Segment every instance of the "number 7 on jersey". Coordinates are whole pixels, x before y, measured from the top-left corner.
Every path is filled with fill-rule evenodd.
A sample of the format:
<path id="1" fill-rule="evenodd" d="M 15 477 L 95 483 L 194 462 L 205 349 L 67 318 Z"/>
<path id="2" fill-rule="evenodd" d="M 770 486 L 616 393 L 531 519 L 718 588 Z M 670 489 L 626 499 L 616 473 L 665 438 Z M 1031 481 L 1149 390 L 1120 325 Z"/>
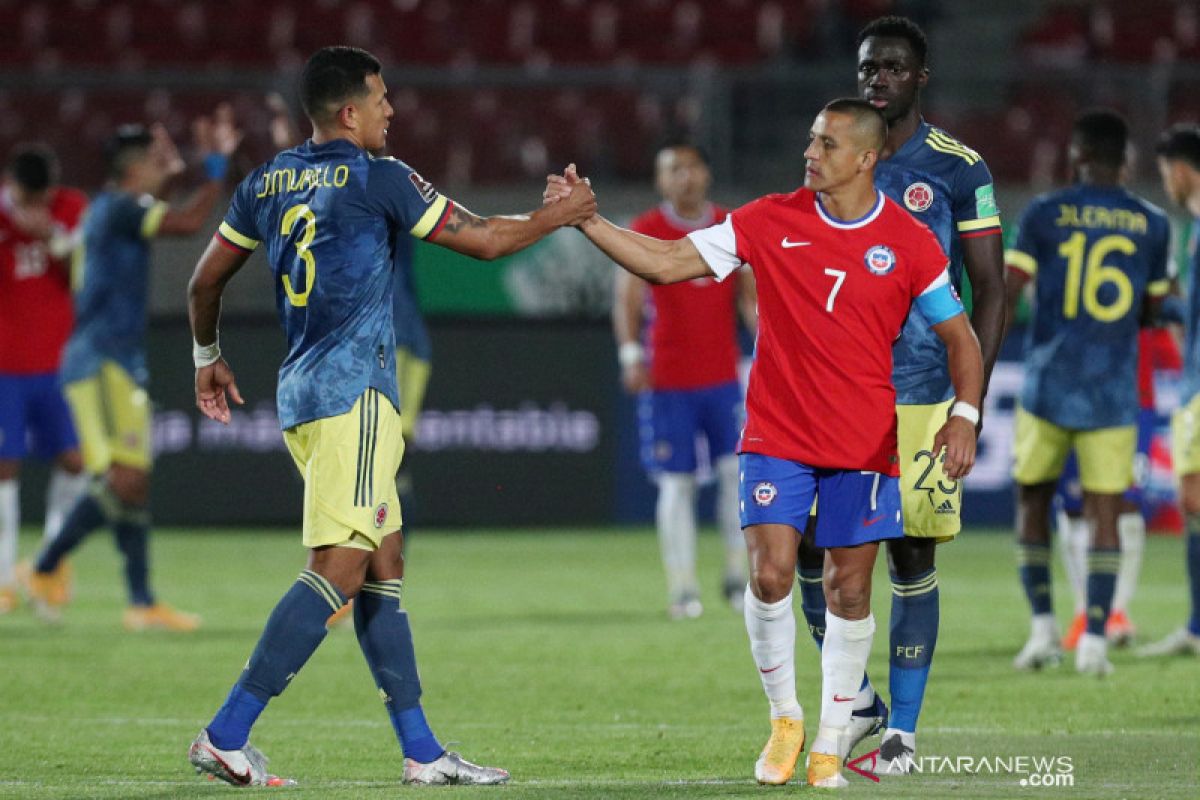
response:
<path id="1" fill-rule="evenodd" d="M 825 275 L 836 278 L 831 290 L 825 306 L 827 312 L 832 312 L 836 297 L 845 279 L 847 273 L 843 270 L 838 270 L 827 267 L 824 271 Z"/>

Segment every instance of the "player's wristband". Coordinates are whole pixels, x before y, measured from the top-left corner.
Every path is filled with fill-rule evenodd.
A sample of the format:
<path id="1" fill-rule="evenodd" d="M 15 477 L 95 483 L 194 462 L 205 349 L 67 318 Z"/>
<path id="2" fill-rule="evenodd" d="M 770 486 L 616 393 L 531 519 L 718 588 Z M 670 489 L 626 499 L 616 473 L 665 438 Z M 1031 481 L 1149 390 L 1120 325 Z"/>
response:
<path id="1" fill-rule="evenodd" d="M 618 359 L 619 365 L 623 368 L 628 368 L 643 363 L 645 359 L 644 349 L 641 344 L 634 342 L 627 342 L 620 345 L 618 349 Z"/>
<path id="2" fill-rule="evenodd" d="M 978 425 L 981 417 L 980 412 L 978 408 L 964 401 L 957 401 L 951 406 L 950 416 L 958 416 L 964 418 L 973 425 Z"/>
<path id="3" fill-rule="evenodd" d="M 197 369 L 208 366 L 217 362 L 221 357 L 221 353 L 218 340 L 214 340 L 213 344 L 205 345 L 201 345 L 194 341 L 193 346 L 193 354 L 194 364 Z"/>
<path id="4" fill-rule="evenodd" d="M 229 164 L 229 158 L 221 153 L 210 153 L 204 157 L 203 166 L 207 179 L 214 181 L 220 181 L 224 179 L 227 173 Z"/>

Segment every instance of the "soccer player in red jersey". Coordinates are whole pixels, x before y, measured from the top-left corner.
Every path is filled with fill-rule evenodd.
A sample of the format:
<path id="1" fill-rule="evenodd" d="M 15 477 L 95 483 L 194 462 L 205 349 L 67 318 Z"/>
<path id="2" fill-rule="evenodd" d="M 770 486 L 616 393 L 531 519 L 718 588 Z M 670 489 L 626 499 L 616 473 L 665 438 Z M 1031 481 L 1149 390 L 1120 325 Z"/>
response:
<path id="1" fill-rule="evenodd" d="M 612 316 L 624 388 L 638 395 L 638 419 L 643 464 L 658 486 L 656 522 L 669 599 L 669 615 L 674 619 L 698 616 L 702 611 L 696 573 L 696 501 L 698 465 L 697 438 L 703 435 L 709 463 L 717 479 L 716 517 L 726 550 L 723 593 L 736 610 L 741 611 L 746 578 L 745 547 L 738 514 L 738 466 L 735 452 L 742 413 L 742 394 L 738 379 L 737 314 L 739 307 L 747 327 L 754 331 L 756 316 L 752 272 L 740 269 L 737 282 L 704 277 L 674 285 L 653 285 L 623 270 L 617 270 Z M 693 144 L 669 144 L 656 157 L 656 184 L 664 202 L 631 221 L 630 230 L 659 239 L 674 240 L 723 220 L 728 212 L 707 200 L 711 176 L 705 154 Z"/>
<path id="2" fill-rule="evenodd" d="M 844 786 L 839 749 L 863 675 L 875 628 L 870 609 L 871 573 L 881 541 L 902 537 L 892 345 L 915 304 L 944 344 L 957 402 L 932 443 L 935 454 L 944 450 L 945 475 L 957 480 L 973 466 L 983 376 L 981 349 L 948 279 L 947 257 L 932 233 L 874 187 L 874 168 L 886 137 L 886 121 L 867 101 L 846 98 L 830 102 L 818 116 L 810 132 L 804 187 L 790 194 L 765 196 L 731 213 L 724 222 L 669 243 L 638 235 L 594 216 L 579 228 L 615 262 L 652 283 L 672 283 L 713 275 L 722 280 L 744 263 L 752 264 L 758 289 L 759 331 L 747 398 L 747 420 L 740 443 L 741 519 L 749 553 L 751 576 L 745 597 L 745 616 L 753 656 L 771 706 L 772 734 L 755 767 L 759 783 L 785 784 L 791 777 L 804 742 L 803 714 L 795 695 L 795 623 L 791 595 L 799 539 L 816 493 L 821 493 L 815 544 L 827 548 L 824 582 L 828 610 L 822 657 L 822 714 L 808 766 L 808 783 L 820 787 Z M 579 179 L 571 171 L 549 181 L 548 193 Z"/>
<path id="3" fill-rule="evenodd" d="M 46 497 L 45 540 L 56 536 L 64 516 L 86 484 L 77 437 L 59 385 L 58 372 L 62 348 L 73 326 L 69 258 L 77 242 L 77 231 L 88 200 L 82 192 L 57 185 L 58 164 L 54 153 L 41 145 L 20 146 L 8 160 L 0 202 L 0 614 L 12 610 L 17 604 L 14 569 L 19 521 L 18 480 L 20 464 L 31 444 L 35 455 L 55 462 Z M 65 563 L 56 573 L 55 592 L 65 600 Z"/>

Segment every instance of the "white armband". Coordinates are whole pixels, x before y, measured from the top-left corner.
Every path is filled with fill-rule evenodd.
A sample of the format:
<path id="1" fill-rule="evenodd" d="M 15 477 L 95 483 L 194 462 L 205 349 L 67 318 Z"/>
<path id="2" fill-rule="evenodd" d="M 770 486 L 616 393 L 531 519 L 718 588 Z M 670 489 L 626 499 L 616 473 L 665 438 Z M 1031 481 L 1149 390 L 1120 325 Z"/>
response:
<path id="1" fill-rule="evenodd" d="M 201 345 L 197 342 L 193 341 L 193 354 L 194 364 L 197 369 L 208 366 L 218 361 L 221 357 L 219 339 L 208 345 Z"/>
<path id="2" fill-rule="evenodd" d="M 951 406 L 950 416 L 958 416 L 964 418 L 973 425 L 978 425 L 981 415 L 978 408 L 964 401 L 957 401 Z"/>
<path id="3" fill-rule="evenodd" d="M 634 342 L 627 342 L 620 345 L 618 349 L 618 363 L 623 368 L 628 368 L 643 363 L 645 359 L 644 347 L 640 343 Z"/>

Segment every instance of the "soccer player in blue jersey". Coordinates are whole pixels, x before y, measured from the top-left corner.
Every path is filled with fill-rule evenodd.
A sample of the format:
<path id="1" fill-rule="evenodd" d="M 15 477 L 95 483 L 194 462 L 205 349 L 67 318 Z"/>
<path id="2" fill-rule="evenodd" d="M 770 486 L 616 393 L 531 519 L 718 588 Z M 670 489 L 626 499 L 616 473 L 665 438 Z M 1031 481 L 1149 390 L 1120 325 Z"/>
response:
<path id="1" fill-rule="evenodd" d="M 578 224 L 595 212 L 594 195 L 581 183 L 566 201 L 522 216 L 481 218 L 444 197 L 403 162 L 369 155 L 384 148 L 391 113 L 379 61 L 361 49 L 330 46 L 311 56 L 301 78 L 301 98 L 314 130 L 311 140 L 276 155 L 241 182 L 216 236 L 199 261 L 189 287 L 189 308 L 195 342 L 197 404 L 204 414 L 223 423 L 231 418 L 227 398 L 242 402 L 231 369 L 219 352 L 217 326 L 223 287 L 259 245 L 264 244 L 289 351 L 279 371 L 277 405 L 286 443 L 305 481 L 303 543 L 309 550 L 308 566 L 276 606 L 249 661 L 220 710 L 189 747 L 189 760 L 199 770 L 235 785 L 276 785 L 288 782 L 267 773 L 263 755 L 248 742 L 250 730 L 270 699 L 280 694 L 324 639 L 327 618 L 352 598 L 358 639 L 403 749 L 403 781 L 416 784 L 496 784 L 508 780 L 507 771 L 473 764 L 442 747 L 425 720 L 409 622 L 400 605 L 403 570 L 401 520 L 395 478 L 403 454 L 392 315 L 395 235 L 400 232 L 487 260 L 516 252 L 562 226 Z"/>
<path id="2" fill-rule="evenodd" d="M 1173 127 L 1164 134 L 1156 149 L 1159 170 L 1164 189 L 1172 201 L 1196 218 L 1189 244 L 1190 270 L 1186 307 L 1176 314 L 1185 327 L 1186 339 L 1184 354 L 1184 388 L 1180 399 L 1182 404 L 1172 418 L 1173 461 L 1180 484 L 1181 500 L 1186 522 L 1186 564 L 1190 590 L 1191 612 L 1188 623 L 1159 641 L 1141 649 L 1138 654 L 1150 656 L 1183 654 L 1200 655 L 1200 249 L 1197 238 L 1200 227 L 1200 126 L 1192 124 Z"/>
<path id="3" fill-rule="evenodd" d="M 1105 636 L 1120 560 L 1118 517 L 1124 492 L 1132 485 L 1137 436 L 1137 358 L 1139 325 L 1152 317 L 1155 302 L 1170 290 L 1167 270 L 1171 228 L 1164 212 L 1121 186 L 1128 141 L 1127 124 L 1115 111 L 1095 110 L 1080 115 L 1074 123 L 1068 155 L 1075 184 L 1036 198 L 1022 215 L 1015 247 L 1007 254 L 1009 304 L 1014 307 L 1026 283 L 1034 283 L 1033 312 L 1027 335 L 1025 380 L 1016 419 L 1014 478 L 1019 487 L 1017 521 L 1019 574 L 1033 614 L 1030 638 L 1013 663 L 1022 670 L 1056 662 L 1061 652 L 1052 606 L 1049 571 L 1050 549 L 1049 513 L 1056 485 L 1070 450 L 1076 453 L 1091 537 L 1087 573 L 1087 628 L 1077 644 L 1075 665 L 1078 672 L 1103 676 L 1111 671 Z"/>
<path id="4" fill-rule="evenodd" d="M 59 535 L 39 552 L 27 581 L 30 594 L 41 615 L 52 618 L 60 614 L 52 577 L 61 559 L 95 529 L 110 524 L 124 558 L 130 604 L 123 617 L 124 627 L 134 631 L 154 628 L 187 632 L 199 626 L 199 617 L 177 611 L 155 600 L 148 578 L 149 483 L 151 464 L 151 411 L 146 389 L 148 379 L 145 344 L 151 239 L 164 236 L 185 236 L 197 233 L 216 204 L 231 156 L 241 137 L 230 123 L 202 126 L 205 134 L 198 141 L 207 179 L 184 206 L 172 207 L 156 198 L 170 178 L 182 171 L 184 164 L 164 128 L 123 127 L 109 144 L 110 185 L 90 204 L 84 224 L 80 274 L 75 275 L 75 328 L 65 348 L 60 374 L 82 448 L 85 469 L 96 479 L 68 514 Z"/>
<path id="5" fill-rule="evenodd" d="M 847 754 L 866 737 L 883 728 L 879 772 L 905 772 L 915 751 L 915 732 L 938 634 L 940 604 L 935 560 L 936 544 L 952 541 L 960 529 L 961 485 L 945 476 L 931 442 L 946 418 L 954 398 L 944 348 L 919 311 L 914 309 L 894 349 L 893 381 L 896 389 L 904 537 L 887 541 L 889 572 L 893 586 L 889 649 L 890 723 L 887 708 L 866 679 L 854 703 L 853 723 L 843 744 Z M 930 77 L 927 40 L 921 28 L 904 17 L 877 18 L 862 29 L 858 35 L 858 94 L 882 111 L 889 125 L 887 144 L 875 171 L 875 185 L 933 231 L 950 259 L 949 274 L 955 287 L 961 289 L 965 270 L 972 288 L 973 306 L 970 321 L 980 343 L 985 367 L 985 389 L 1002 341 L 1005 311 L 1003 258 L 1000 221 L 989 170 L 979 154 L 922 118 L 920 96 Z M 824 638 L 825 601 L 821 582 L 824 552 L 812 546 L 811 531 L 802 542 L 798 568 L 803 610 L 818 646 Z"/>

